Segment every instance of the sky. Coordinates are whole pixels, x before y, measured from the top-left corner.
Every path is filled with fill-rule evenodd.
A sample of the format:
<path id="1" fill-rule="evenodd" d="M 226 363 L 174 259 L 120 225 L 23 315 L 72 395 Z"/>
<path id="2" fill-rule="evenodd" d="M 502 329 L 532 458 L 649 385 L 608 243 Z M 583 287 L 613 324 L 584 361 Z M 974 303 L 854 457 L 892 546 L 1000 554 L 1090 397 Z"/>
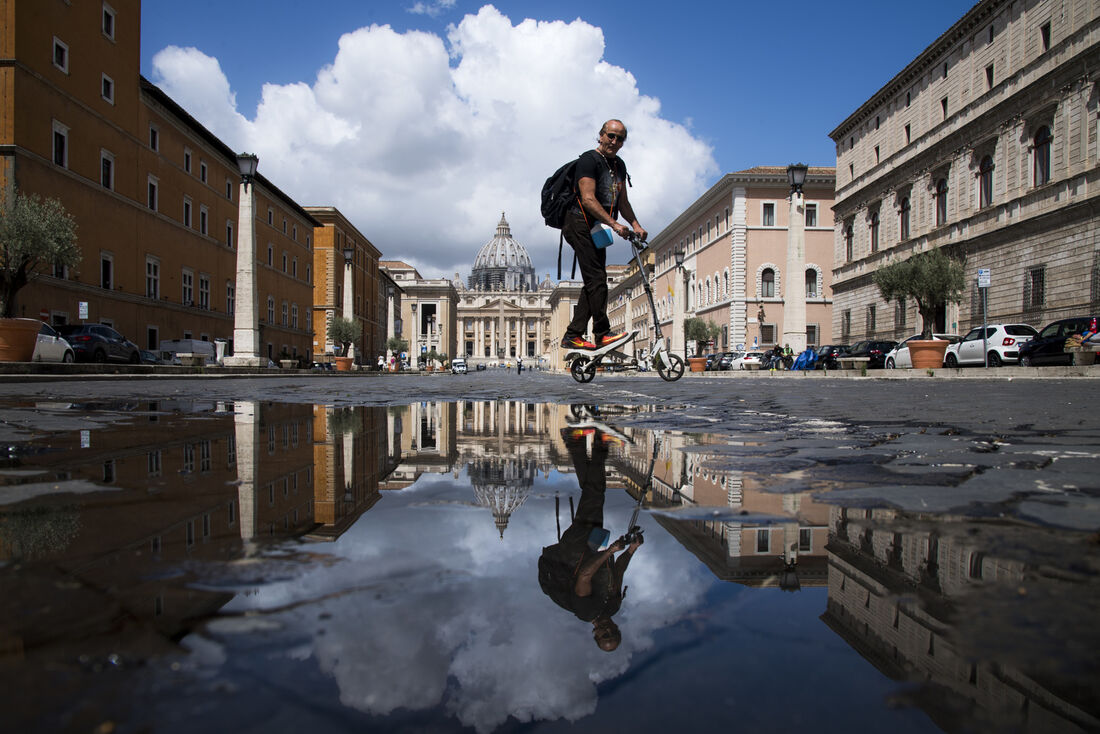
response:
<path id="1" fill-rule="evenodd" d="M 557 276 L 558 231 L 544 226 L 538 209 L 541 184 L 560 164 L 595 146 L 599 126 L 610 117 L 624 120 L 630 134 L 620 154 L 631 173 L 630 200 L 641 224 L 654 236 L 726 173 L 760 165 L 836 165 L 830 132 L 972 7 L 972 0 L 936 0 L 912 14 L 906 5 L 860 0 L 841 3 L 684 0 L 678 3 L 499 0 L 316 0 L 308 5 L 288 0 L 143 0 L 141 71 L 233 149 L 257 153 L 260 173 L 302 205 L 337 206 L 385 258 L 405 260 L 427 277 L 467 277 L 478 250 L 493 237 L 503 212 L 516 239 L 529 251 L 539 278 Z M 627 262 L 631 249 L 620 242 L 609 250 L 609 263 Z"/>

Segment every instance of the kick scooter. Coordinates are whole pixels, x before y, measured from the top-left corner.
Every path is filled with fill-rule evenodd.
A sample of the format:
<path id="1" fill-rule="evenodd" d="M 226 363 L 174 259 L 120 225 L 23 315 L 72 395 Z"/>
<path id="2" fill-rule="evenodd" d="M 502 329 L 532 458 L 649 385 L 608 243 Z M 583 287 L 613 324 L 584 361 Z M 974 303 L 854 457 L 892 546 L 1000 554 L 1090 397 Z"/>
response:
<path id="1" fill-rule="evenodd" d="M 646 358 L 665 381 L 676 381 L 684 374 L 685 368 L 684 359 L 670 351 L 661 330 L 654 298 L 640 254 L 648 244 L 632 234 L 627 238 L 631 245 L 640 278 L 648 298 L 654 328 L 652 341 Z M 618 341 L 593 350 L 570 350 L 564 356 L 572 376 L 578 383 L 587 383 L 593 380 L 597 370 L 605 357 L 609 357 L 626 360 L 628 355 L 618 350 L 635 339 L 639 331 L 631 331 Z M 627 363 L 627 369 L 638 369 L 637 359 Z"/>

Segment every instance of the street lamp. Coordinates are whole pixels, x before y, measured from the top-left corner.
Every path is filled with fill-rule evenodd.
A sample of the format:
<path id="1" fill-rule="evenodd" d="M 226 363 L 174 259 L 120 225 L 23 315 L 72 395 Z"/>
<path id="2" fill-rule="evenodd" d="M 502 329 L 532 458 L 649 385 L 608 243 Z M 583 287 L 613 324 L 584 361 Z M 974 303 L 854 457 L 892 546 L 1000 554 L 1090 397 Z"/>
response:
<path id="1" fill-rule="evenodd" d="M 234 354 L 224 358 L 223 363 L 229 366 L 260 366 L 257 292 L 255 219 L 254 214 L 255 202 L 253 181 L 258 167 L 258 158 L 255 154 L 243 153 L 236 156 L 241 178 L 239 198 L 237 253 L 236 257 L 237 265 L 235 285 L 234 316 Z"/>
<path id="2" fill-rule="evenodd" d="M 687 357 L 686 321 L 687 301 L 687 282 L 690 271 L 684 265 L 686 254 L 684 250 L 678 249 L 673 252 L 675 262 L 680 279 L 680 286 L 683 292 L 678 298 L 673 293 L 674 317 L 673 342 L 682 337 L 683 351 L 686 360 Z M 670 349 L 675 353 L 677 345 L 673 344 Z"/>
<path id="3" fill-rule="evenodd" d="M 789 346 L 795 354 L 799 354 L 807 348 L 806 325 L 806 296 L 803 283 L 805 278 L 805 207 L 802 189 L 807 177 L 808 168 L 805 164 L 800 163 L 787 166 L 787 176 L 791 191 L 788 224 L 786 275 L 783 291 L 783 344 Z"/>
<path id="4" fill-rule="evenodd" d="M 353 269 L 352 267 L 355 250 L 352 245 L 346 243 L 342 250 L 345 261 L 343 291 L 343 300 L 342 309 L 344 318 L 349 320 L 356 321 L 354 310 L 353 275 Z M 354 359 L 355 355 L 355 349 L 354 342 L 349 344 L 346 356 Z"/>

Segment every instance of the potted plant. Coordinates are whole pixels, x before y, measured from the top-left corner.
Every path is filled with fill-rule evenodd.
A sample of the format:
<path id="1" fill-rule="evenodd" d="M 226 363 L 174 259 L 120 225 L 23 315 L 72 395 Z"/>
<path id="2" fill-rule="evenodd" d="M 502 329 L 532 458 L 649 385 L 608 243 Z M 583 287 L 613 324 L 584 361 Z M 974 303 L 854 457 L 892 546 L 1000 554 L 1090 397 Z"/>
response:
<path id="1" fill-rule="evenodd" d="M 885 300 L 902 302 L 908 297 L 915 301 L 922 320 L 921 338 L 908 341 L 913 368 L 937 368 L 942 366 L 944 354 L 948 343 L 944 340 L 933 339 L 933 326 L 937 310 L 949 302 L 958 303 L 966 284 L 963 263 L 945 254 L 941 249 L 937 248 L 915 254 L 905 260 L 892 263 L 876 271 L 871 277 Z"/>
<path id="2" fill-rule="evenodd" d="M 408 342 L 400 337 L 395 336 L 389 338 L 386 343 L 386 349 L 396 356 L 393 368 L 397 369 L 401 363 L 400 355 L 408 350 Z"/>
<path id="3" fill-rule="evenodd" d="M 328 327 L 327 334 L 332 341 L 341 345 L 342 349 L 341 355 L 335 358 L 336 367 L 337 371 L 347 371 L 351 370 L 352 358 L 348 355 L 349 347 L 358 335 L 358 327 L 355 321 L 338 316 L 333 318 Z"/>
<path id="4" fill-rule="evenodd" d="M 35 319 L 16 318 L 16 294 L 29 282 L 53 266 L 75 267 L 82 257 L 77 245 L 75 221 L 58 199 L 41 198 L 34 194 L 24 194 L 17 191 L 11 199 L 0 193 L 0 361 L 31 361 L 41 322 Z"/>
<path id="5" fill-rule="evenodd" d="M 703 349 L 713 339 L 717 339 L 721 332 L 718 325 L 700 318 L 693 317 L 685 320 L 684 326 L 685 330 L 685 339 L 689 341 L 694 340 L 696 344 L 696 355 L 688 359 L 691 371 L 696 372 L 704 372 L 706 359 L 703 355 Z"/>
<path id="6" fill-rule="evenodd" d="M 436 361 L 440 359 L 440 354 L 434 349 L 429 350 L 425 356 L 428 371 L 430 372 L 434 370 Z"/>

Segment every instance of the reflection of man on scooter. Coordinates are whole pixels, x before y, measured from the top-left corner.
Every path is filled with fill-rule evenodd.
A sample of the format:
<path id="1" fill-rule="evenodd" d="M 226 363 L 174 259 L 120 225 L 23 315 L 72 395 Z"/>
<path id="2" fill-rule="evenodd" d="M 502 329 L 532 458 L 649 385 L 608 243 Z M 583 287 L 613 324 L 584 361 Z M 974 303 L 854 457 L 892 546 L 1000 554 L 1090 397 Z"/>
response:
<path id="1" fill-rule="evenodd" d="M 544 592 L 556 603 L 581 619 L 593 623 L 593 638 L 601 649 L 612 652 L 621 643 L 621 632 L 611 617 L 619 610 L 623 597 L 623 577 L 633 555 L 644 540 L 639 529 L 632 527 L 626 535 L 603 548 L 609 535 L 603 527 L 603 509 L 606 485 L 606 463 L 610 444 L 621 442 L 616 436 L 598 427 L 576 427 L 562 429 L 563 439 L 572 459 L 582 493 L 573 521 L 557 543 L 544 548 L 539 561 L 539 582 Z M 587 455 L 588 437 L 593 439 L 592 456 Z"/>

